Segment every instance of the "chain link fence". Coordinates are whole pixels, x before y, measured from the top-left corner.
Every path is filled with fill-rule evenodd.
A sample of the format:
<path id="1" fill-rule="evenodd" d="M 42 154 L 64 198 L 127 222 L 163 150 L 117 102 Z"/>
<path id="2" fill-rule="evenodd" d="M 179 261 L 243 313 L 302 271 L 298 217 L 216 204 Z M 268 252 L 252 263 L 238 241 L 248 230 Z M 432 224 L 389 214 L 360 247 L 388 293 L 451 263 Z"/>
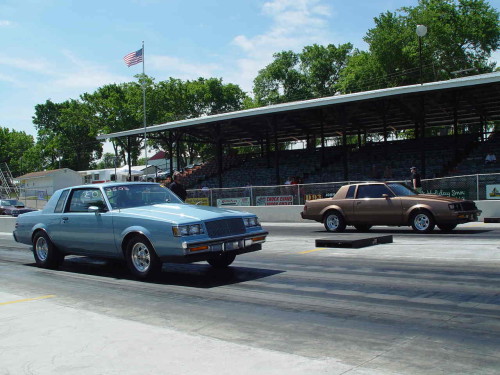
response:
<path id="1" fill-rule="evenodd" d="M 49 196 L 47 192 L 53 189 L 49 187 L 44 187 L 33 189 L 19 188 L 17 192 L 12 190 L 12 188 L 8 188 L 0 187 L 0 199 L 16 199 L 20 201 L 27 207 L 38 209 L 42 209 L 50 198 L 50 194 Z"/>
<path id="2" fill-rule="evenodd" d="M 346 184 L 363 182 L 365 181 L 344 181 L 339 182 L 292 185 L 266 186 L 251 186 L 235 188 L 211 188 L 188 190 L 188 203 L 201 204 L 212 206 L 250 206 L 273 205 L 302 205 L 308 200 L 333 197 L 339 188 Z M 426 194 L 434 194 L 465 199 L 475 200 L 500 199 L 500 173 L 492 174 L 471 175 L 429 179 L 422 180 L 422 192 Z M 408 184 L 411 181 L 393 181 Z"/>

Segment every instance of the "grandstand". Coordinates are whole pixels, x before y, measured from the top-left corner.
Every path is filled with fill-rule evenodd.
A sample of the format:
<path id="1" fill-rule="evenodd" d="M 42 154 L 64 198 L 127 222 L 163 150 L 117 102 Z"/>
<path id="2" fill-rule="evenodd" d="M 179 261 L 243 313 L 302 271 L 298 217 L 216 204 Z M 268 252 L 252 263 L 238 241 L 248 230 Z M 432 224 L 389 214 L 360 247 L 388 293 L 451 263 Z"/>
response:
<path id="1" fill-rule="evenodd" d="M 161 132 L 189 137 L 214 144 L 215 158 L 202 166 L 186 172 L 184 181 L 188 187 L 213 186 L 219 187 L 280 184 L 289 176 L 299 176 L 306 182 L 383 179 L 385 167 L 390 167 L 392 178 L 407 178 L 409 166 L 417 166 L 424 178 L 449 175 L 459 171 L 479 172 L 485 168 L 481 161 L 489 147 L 498 147 L 498 135 L 482 139 L 500 119 L 500 71 L 442 81 L 349 94 L 281 104 L 184 120 L 116 133 L 97 136 L 98 140 L 120 137 L 142 137 L 145 133 Z M 300 150 L 280 151 L 286 143 L 308 140 L 320 141 L 321 146 Z M 251 146 L 261 151 L 255 155 L 224 155 L 222 149 L 237 149 L 243 146 Z M 400 140 L 390 138 L 390 134 L 396 134 L 407 130 L 414 135 L 414 139 Z M 381 143 L 360 142 L 362 134 L 364 139 L 382 139 Z M 340 146 L 326 147 L 327 141 L 335 138 Z M 357 135 L 357 144 L 350 144 Z M 440 133 L 444 135 L 428 137 Z"/>

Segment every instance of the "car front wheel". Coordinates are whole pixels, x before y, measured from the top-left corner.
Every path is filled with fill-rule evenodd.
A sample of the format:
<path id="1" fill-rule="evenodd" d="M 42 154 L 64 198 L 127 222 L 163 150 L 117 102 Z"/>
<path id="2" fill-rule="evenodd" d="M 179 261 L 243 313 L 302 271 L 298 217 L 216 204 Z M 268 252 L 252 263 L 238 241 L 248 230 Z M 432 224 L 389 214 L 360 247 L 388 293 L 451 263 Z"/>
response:
<path id="1" fill-rule="evenodd" d="M 157 256 L 152 246 L 148 240 L 142 236 L 134 236 L 128 243 L 126 249 L 126 261 L 129 269 L 134 276 L 140 279 L 146 279 L 154 277 L 160 273 L 162 264 L 160 260 Z"/>
<path id="2" fill-rule="evenodd" d="M 342 214 L 337 211 L 328 211 L 324 218 L 324 225 L 326 230 L 330 232 L 342 232 L 345 230 L 346 226 L 345 220 Z"/>
<path id="3" fill-rule="evenodd" d="M 34 235 L 33 242 L 33 252 L 36 263 L 39 267 L 50 269 L 57 269 L 60 265 L 64 259 L 64 255 L 57 249 L 50 239 L 48 235 L 44 232 L 41 231 Z"/>
<path id="4" fill-rule="evenodd" d="M 228 253 L 224 253 L 212 258 L 207 260 L 207 261 L 212 267 L 217 268 L 219 269 L 228 267 L 231 263 L 232 264 L 235 259 L 236 255 L 234 254 Z"/>
<path id="5" fill-rule="evenodd" d="M 414 231 L 420 233 L 427 233 L 432 232 L 435 226 L 435 222 L 433 216 L 427 211 L 420 211 L 414 213 L 411 218 L 411 225 Z"/>

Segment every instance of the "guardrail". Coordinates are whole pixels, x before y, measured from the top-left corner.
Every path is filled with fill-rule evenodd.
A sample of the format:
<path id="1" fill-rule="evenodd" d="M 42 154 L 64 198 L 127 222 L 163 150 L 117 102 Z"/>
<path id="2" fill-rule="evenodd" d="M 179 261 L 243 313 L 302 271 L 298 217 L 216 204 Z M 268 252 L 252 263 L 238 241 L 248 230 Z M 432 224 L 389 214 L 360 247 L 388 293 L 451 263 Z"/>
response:
<path id="1" fill-rule="evenodd" d="M 338 182 L 317 183 L 295 185 L 251 186 L 228 188 L 214 188 L 192 189 L 188 190 L 188 203 L 212 206 L 269 206 L 292 205 L 302 205 L 308 200 L 332 197 L 342 185 L 364 181 L 342 181 Z M 474 200 L 500 200 L 500 172 L 490 174 L 479 174 L 427 179 L 422 180 L 423 193 L 427 193 Z M 50 197 L 47 193 L 53 189 L 49 187 L 32 189 L 21 188 L 19 197 L 7 196 L 0 186 L 0 196 L 5 198 L 9 197 L 19 199 L 27 206 L 38 209 L 43 208 Z M 402 181 L 393 181 L 409 184 L 410 180 Z"/>
<path id="2" fill-rule="evenodd" d="M 337 182 L 291 185 L 265 186 L 252 186 L 229 188 L 209 188 L 188 190 L 188 203 L 212 206 L 264 206 L 287 205 L 302 205 L 308 200 L 332 197 L 342 185 L 366 181 L 343 181 Z M 473 200 L 479 200 L 500 199 L 500 173 L 481 174 L 428 179 L 421 180 L 423 193 L 434 194 Z M 409 184 L 410 180 L 404 181 L 390 181 Z"/>

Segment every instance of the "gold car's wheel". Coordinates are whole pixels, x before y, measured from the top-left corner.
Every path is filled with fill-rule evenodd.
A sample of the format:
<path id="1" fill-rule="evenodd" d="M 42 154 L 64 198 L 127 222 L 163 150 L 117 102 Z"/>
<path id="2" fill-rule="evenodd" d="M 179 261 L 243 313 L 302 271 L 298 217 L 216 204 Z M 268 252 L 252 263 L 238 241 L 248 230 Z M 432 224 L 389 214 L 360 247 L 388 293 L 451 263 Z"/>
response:
<path id="1" fill-rule="evenodd" d="M 330 211 L 325 214 L 324 219 L 324 225 L 326 230 L 330 232 L 341 232 L 345 230 L 346 225 L 345 220 L 342 214 L 337 211 Z"/>
<path id="2" fill-rule="evenodd" d="M 425 211 L 421 211 L 413 214 L 411 219 L 411 223 L 413 230 L 419 233 L 428 233 L 433 230 L 435 226 L 435 222 L 433 216 L 429 212 Z"/>
<path id="3" fill-rule="evenodd" d="M 126 260 L 129 268 L 133 275 L 141 279 L 149 278 L 159 273 L 161 269 L 161 263 L 149 241 L 144 236 L 134 236 L 128 243 L 126 249 Z"/>

